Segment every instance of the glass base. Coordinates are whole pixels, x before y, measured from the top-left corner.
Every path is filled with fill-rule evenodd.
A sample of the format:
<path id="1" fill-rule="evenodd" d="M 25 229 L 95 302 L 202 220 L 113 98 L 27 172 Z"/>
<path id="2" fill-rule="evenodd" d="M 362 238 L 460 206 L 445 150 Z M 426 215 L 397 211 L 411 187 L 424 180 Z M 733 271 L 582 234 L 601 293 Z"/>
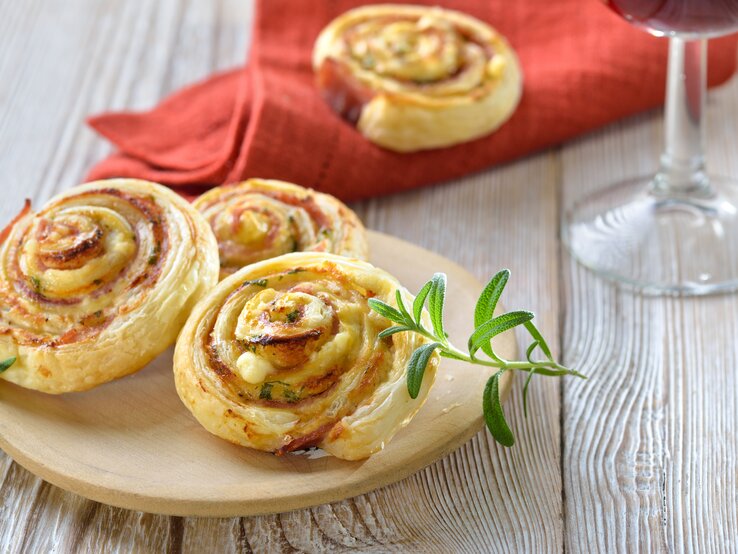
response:
<path id="1" fill-rule="evenodd" d="M 564 214 L 561 239 L 576 260 L 599 275 L 646 294 L 702 295 L 738 290 L 738 181 L 716 178 L 711 179 L 711 190 L 681 195 L 662 192 L 652 186 L 653 177 L 645 177 L 619 183 L 603 191 L 583 198 Z"/>

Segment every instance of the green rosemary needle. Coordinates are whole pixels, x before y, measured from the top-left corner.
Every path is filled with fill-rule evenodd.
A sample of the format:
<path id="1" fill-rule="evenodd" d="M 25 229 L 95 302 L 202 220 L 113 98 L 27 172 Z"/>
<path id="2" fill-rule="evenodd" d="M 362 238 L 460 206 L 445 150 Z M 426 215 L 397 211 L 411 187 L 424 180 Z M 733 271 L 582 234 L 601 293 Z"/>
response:
<path id="1" fill-rule="evenodd" d="M 11 357 L 0 362 L 0 373 L 2 373 L 8 369 L 15 363 L 16 359 L 15 357 Z"/>

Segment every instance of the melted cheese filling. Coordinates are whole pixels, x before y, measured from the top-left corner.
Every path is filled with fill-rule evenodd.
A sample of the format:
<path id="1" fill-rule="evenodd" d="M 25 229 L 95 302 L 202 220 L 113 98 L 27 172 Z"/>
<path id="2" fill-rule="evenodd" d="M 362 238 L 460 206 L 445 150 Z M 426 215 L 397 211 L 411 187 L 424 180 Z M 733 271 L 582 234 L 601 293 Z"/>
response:
<path id="1" fill-rule="evenodd" d="M 251 384 L 259 384 L 264 382 L 266 377 L 274 371 L 274 367 L 267 361 L 263 358 L 258 356 L 251 352 L 244 352 L 237 360 L 236 365 L 239 376 L 247 382 Z"/>

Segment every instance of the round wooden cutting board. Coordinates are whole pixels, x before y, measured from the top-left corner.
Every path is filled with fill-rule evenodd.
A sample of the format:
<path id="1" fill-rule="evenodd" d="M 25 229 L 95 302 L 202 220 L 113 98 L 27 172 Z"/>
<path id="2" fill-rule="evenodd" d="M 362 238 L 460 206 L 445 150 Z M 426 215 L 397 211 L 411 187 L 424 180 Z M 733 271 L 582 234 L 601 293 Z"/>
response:
<path id="1" fill-rule="evenodd" d="M 52 484 L 94 500 L 129 509 L 173 515 L 229 517 L 287 511 L 355 496 L 404 478 L 461 446 L 482 427 L 481 396 L 488 370 L 443 358 L 427 402 L 408 426 L 397 434 L 383 451 L 364 461 L 352 462 L 336 459 L 318 451 L 276 457 L 270 454 L 232 445 L 207 433 L 182 405 L 174 389 L 171 348 L 139 373 L 85 392 L 53 396 L 26 390 L 0 380 L 0 446 L 21 465 Z M 370 231 L 371 262 L 395 275 L 414 294 L 436 271 L 448 274 L 446 321 L 450 338 L 463 347 L 471 331 L 474 306 L 482 285 L 464 269 L 442 257 L 392 237 Z M 509 332 L 497 338 L 496 350 L 510 359 L 518 355 L 514 335 Z M 511 379 L 504 379 L 503 394 L 508 394 Z"/>

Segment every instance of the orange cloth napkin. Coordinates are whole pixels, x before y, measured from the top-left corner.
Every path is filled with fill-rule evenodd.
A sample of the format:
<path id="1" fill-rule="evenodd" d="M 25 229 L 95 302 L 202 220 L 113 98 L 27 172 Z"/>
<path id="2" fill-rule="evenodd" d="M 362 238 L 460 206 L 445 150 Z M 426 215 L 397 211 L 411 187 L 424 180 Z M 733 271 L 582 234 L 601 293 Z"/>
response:
<path id="1" fill-rule="evenodd" d="M 88 124 L 116 145 L 120 151 L 93 168 L 88 179 L 124 176 L 143 178 L 169 185 L 188 195 L 198 194 L 205 188 L 250 177 L 284 179 L 352 200 L 401 191 L 451 179 L 558 143 L 622 117 L 663 104 L 667 43 L 630 26 L 596 0 L 433 0 L 414 3 L 440 5 L 463 11 L 491 24 L 508 38 L 521 60 L 525 81 L 522 102 L 511 120 L 491 136 L 447 149 L 400 155 L 371 144 L 330 110 L 315 88 L 311 66 L 311 49 L 320 30 L 335 16 L 364 2 L 353 0 L 259 0 L 251 57 L 247 67 L 222 73 L 176 93 L 145 113 L 109 113 L 91 117 Z M 708 78 L 712 86 L 730 78 L 736 67 L 736 37 L 711 40 Z"/>

